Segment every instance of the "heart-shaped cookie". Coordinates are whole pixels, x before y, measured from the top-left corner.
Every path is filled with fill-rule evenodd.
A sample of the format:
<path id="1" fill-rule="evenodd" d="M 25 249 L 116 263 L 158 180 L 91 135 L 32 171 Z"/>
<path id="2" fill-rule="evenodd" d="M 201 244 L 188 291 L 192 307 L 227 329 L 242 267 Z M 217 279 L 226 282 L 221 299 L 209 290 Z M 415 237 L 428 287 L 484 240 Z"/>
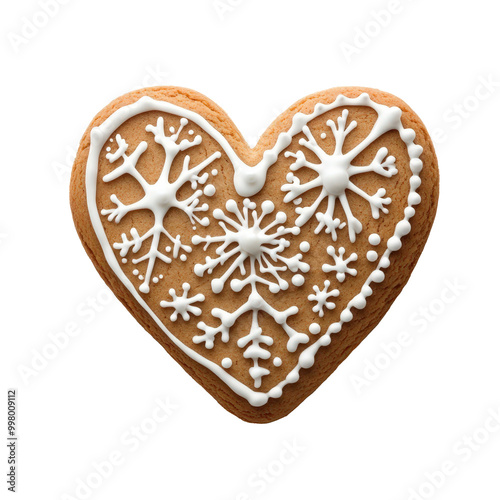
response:
<path id="1" fill-rule="evenodd" d="M 72 174 L 71 203 L 77 232 L 100 275 L 130 312 L 187 372 L 231 412 L 250 422 L 269 422 L 285 416 L 317 388 L 380 321 L 408 279 L 429 234 L 438 202 L 438 164 L 428 132 L 415 114 L 403 101 L 378 90 L 350 87 L 333 89 L 308 96 L 288 109 L 268 129 L 254 149 L 250 149 L 231 120 L 211 100 L 190 90 L 159 86 L 130 93 L 112 102 L 95 117 L 81 141 Z"/>

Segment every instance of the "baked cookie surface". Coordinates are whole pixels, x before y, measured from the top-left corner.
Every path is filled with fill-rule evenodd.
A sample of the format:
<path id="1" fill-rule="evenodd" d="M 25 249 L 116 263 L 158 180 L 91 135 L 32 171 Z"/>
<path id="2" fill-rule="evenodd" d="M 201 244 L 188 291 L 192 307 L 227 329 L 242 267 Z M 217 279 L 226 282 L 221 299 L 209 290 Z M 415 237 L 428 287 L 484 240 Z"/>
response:
<path id="1" fill-rule="evenodd" d="M 272 123 L 254 149 L 249 148 L 234 124 L 216 104 L 194 91 L 172 87 L 155 87 L 132 92 L 113 101 L 95 117 L 81 141 L 71 177 L 71 205 L 76 228 L 86 250 L 105 282 L 143 327 L 226 409 L 249 422 L 270 422 L 288 414 L 312 393 L 375 327 L 407 282 L 427 239 L 438 204 L 438 164 L 429 134 L 415 113 L 400 99 L 379 90 L 352 87 L 336 88 L 310 95 L 292 106 Z"/>

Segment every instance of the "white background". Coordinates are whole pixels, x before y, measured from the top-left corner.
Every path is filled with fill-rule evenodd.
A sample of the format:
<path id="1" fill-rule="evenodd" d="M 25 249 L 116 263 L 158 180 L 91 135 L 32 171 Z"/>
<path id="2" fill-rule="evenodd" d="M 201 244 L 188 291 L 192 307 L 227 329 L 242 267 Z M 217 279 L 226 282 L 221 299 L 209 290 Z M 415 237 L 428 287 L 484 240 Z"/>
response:
<path id="1" fill-rule="evenodd" d="M 336 2 L 328 1 L 203 0 L 193 1 L 68 1 L 47 18 L 37 0 L 4 2 L 0 14 L 2 75 L 0 211 L 2 416 L 0 436 L 6 434 L 6 389 L 18 388 L 19 473 L 17 498 L 25 500 L 83 498 L 220 500 L 330 498 L 378 500 L 432 498 L 459 500 L 499 498 L 500 428 L 490 416 L 500 412 L 498 310 L 498 216 L 500 79 L 498 13 L 490 0 L 467 2 L 421 0 Z M 68 200 L 70 158 L 91 118 L 112 99 L 132 89 L 159 84 L 187 86 L 206 94 L 225 109 L 252 143 L 278 113 L 306 94 L 334 86 L 357 85 L 381 88 L 406 100 L 424 121 L 435 139 L 441 174 L 441 194 L 437 218 L 428 243 L 410 281 L 383 321 L 318 390 L 287 418 L 269 425 L 247 425 L 224 410 L 182 370 L 109 293 L 82 248 L 72 224 Z M 53 338 L 70 323 L 78 325 L 79 333 L 54 355 Z M 154 423 L 156 398 L 169 398 L 177 407 L 165 422 Z M 103 479 L 94 468 L 119 452 L 123 460 Z M 130 437 L 135 425 L 148 430 L 137 448 Z M 0 468 L 5 479 L 7 448 L 1 445 Z M 411 343 L 397 349 L 394 344 L 405 331 Z M 394 351 L 392 360 L 383 353 L 389 343 Z M 295 456 L 285 451 L 287 444 L 297 449 Z M 347 44 L 357 52 L 346 56 Z M 2 499 L 7 486 L 2 478 Z M 28 28 L 33 20 L 41 27 Z M 90 480 L 91 489 L 80 486 Z"/>

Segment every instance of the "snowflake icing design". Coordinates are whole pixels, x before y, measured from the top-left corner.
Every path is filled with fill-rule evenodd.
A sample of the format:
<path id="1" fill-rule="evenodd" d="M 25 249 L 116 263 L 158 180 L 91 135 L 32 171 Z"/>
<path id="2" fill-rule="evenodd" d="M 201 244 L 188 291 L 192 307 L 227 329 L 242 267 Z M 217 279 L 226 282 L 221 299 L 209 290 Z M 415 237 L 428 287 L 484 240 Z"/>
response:
<path id="1" fill-rule="evenodd" d="M 366 200 L 370 206 L 373 218 L 378 219 L 381 211 L 388 214 L 387 206 L 391 201 L 384 188 L 379 188 L 375 194 L 370 195 L 357 186 L 352 179 L 355 175 L 373 172 L 388 179 L 397 173 L 394 156 L 388 156 L 388 149 L 384 147 L 380 148 L 371 163 L 365 166 L 356 166 L 352 164 L 353 160 L 374 141 L 389 130 L 382 124 L 375 124 L 370 134 L 350 151 L 343 153 L 343 148 L 346 137 L 358 124 L 353 120 L 347 126 L 348 110 L 344 109 L 337 122 L 329 119 L 326 123 L 330 128 L 335 140 L 335 151 L 330 155 L 320 147 L 307 125 L 303 126 L 302 131 L 306 137 L 299 140 L 299 144 L 314 153 L 321 162 L 315 163 L 307 160 L 303 151 L 299 150 L 295 153 L 290 151 L 285 152 L 285 156 L 295 158 L 286 177 L 287 183 L 282 186 L 282 190 L 287 192 L 284 199 L 287 203 L 293 201 L 300 205 L 302 195 L 314 189 L 321 188 L 321 192 L 311 206 L 295 208 L 298 215 L 296 225 L 300 227 L 310 220 L 315 213 L 318 224 L 315 230 L 316 235 L 324 229 L 326 233 L 331 233 L 333 241 L 337 240 L 336 230 L 343 227 L 339 219 L 333 217 L 337 200 L 339 200 L 346 218 L 350 241 L 355 242 L 357 234 L 361 232 L 362 224 L 353 214 L 345 192 L 349 190 Z M 312 180 L 303 184 L 294 172 L 306 167 L 319 175 Z M 328 200 L 325 212 L 316 212 L 323 200 Z"/>
<path id="2" fill-rule="evenodd" d="M 344 247 L 340 247 L 337 254 L 335 249 L 332 245 L 327 248 L 327 253 L 332 256 L 335 262 L 335 265 L 327 264 L 323 264 L 322 269 L 325 273 L 336 271 L 336 277 L 338 281 L 342 283 L 345 279 L 347 274 L 353 276 L 357 276 L 357 270 L 347 266 L 352 262 L 357 261 L 358 257 L 356 253 L 351 253 L 347 259 L 344 259 L 345 249 Z"/>
<path id="3" fill-rule="evenodd" d="M 319 317 L 324 317 L 324 308 L 332 310 L 336 307 L 335 303 L 327 300 L 334 297 L 338 297 L 340 293 L 338 289 L 328 290 L 331 284 L 329 280 L 324 280 L 324 288 L 321 290 L 318 285 L 314 285 L 313 288 L 314 294 L 310 294 L 308 297 L 308 300 L 317 303 L 312 307 L 313 312 L 318 313 Z"/>
<path id="4" fill-rule="evenodd" d="M 198 188 L 207 182 L 209 174 L 201 172 L 222 154 L 217 151 L 196 166 L 190 166 L 190 155 L 185 155 L 181 172 L 172 183 L 169 178 L 173 160 L 181 152 L 202 143 L 202 137 L 198 134 L 191 140 L 185 139 L 178 141 L 182 130 L 188 123 L 187 118 L 181 118 L 177 131 L 173 126 L 169 127 L 170 135 L 165 135 L 164 120 L 159 116 L 156 126 L 149 124 L 145 130 L 154 134 L 155 142 L 163 147 L 165 154 L 165 161 L 158 179 L 152 184 L 148 183 L 137 169 L 137 162 L 149 145 L 143 140 L 131 154 L 127 155 L 129 144 L 117 133 L 116 138 L 117 150 L 105 155 L 111 164 L 121 159 L 122 163 L 110 173 L 103 177 L 103 182 L 111 182 L 120 177 L 127 174 L 133 177 L 144 191 L 144 197 L 128 205 L 121 202 L 115 194 L 111 195 L 110 200 L 116 207 L 102 210 L 101 214 L 117 224 L 129 213 L 145 209 L 151 211 L 154 216 L 154 222 L 151 228 L 141 235 L 134 227 L 130 232 L 130 239 L 124 232 L 121 236 L 123 241 L 113 243 L 113 248 L 120 250 L 120 255 L 123 259 L 131 249 L 134 254 L 138 252 L 146 240 L 152 239 L 148 252 L 139 258 L 131 260 L 135 265 L 147 260 L 147 268 L 143 282 L 138 289 L 143 293 L 148 293 L 156 261 L 160 260 L 168 264 L 174 259 L 180 256 L 181 260 L 186 260 L 186 254 L 192 251 L 191 247 L 181 241 L 180 235 L 172 236 L 165 228 L 163 224 L 166 215 L 171 208 L 177 208 L 187 215 L 192 224 L 209 225 L 208 217 L 199 218 L 197 214 L 208 210 L 208 203 L 200 204 L 201 195 L 212 196 L 215 191 L 212 185 L 208 185 L 203 189 Z M 193 193 L 185 199 L 179 200 L 176 195 L 185 184 L 190 184 Z M 159 248 L 161 235 L 166 236 L 170 242 L 164 252 Z"/>
<path id="5" fill-rule="evenodd" d="M 183 293 L 179 297 L 174 289 L 170 289 L 169 291 L 172 301 L 168 301 L 162 300 L 159 305 L 163 308 L 173 308 L 174 310 L 170 317 L 171 322 L 175 322 L 180 314 L 184 321 L 188 321 L 190 319 L 190 315 L 201 316 L 202 310 L 198 307 L 192 304 L 205 301 L 205 297 L 203 294 L 199 293 L 191 297 L 187 297 L 191 287 L 186 281 L 182 286 Z"/>
<path id="6" fill-rule="evenodd" d="M 226 204 L 226 211 L 233 216 L 228 216 L 219 208 L 212 213 L 225 233 L 220 236 L 194 236 L 191 241 L 196 245 L 205 243 L 205 250 L 212 244 L 219 244 L 216 250 L 217 258 L 206 257 L 205 264 L 196 264 L 194 270 L 196 275 L 211 274 L 215 268 L 224 266 L 232 258 L 234 259 L 220 278 L 213 279 L 211 283 L 213 292 L 220 293 L 231 276 L 238 268 L 244 279 L 231 279 L 230 286 L 233 291 L 240 292 L 245 286 L 250 286 L 250 293 L 246 302 L 232 313 L 215 307 L 211 312 L 212 316 L 220 320 L 220 325 L 214 327 L 200 321 L 198 328 L 204 332 L 192 339 L 197 344 L 204 343 L 206 348 L 211 349 L 214 345 L 215 338 L 219 333 L 222 342 L 228 342 L 231 328 L 244 313 L 251 312 L 252 319 L 249 333 L 238 340 L 237 345 L 245 350 L 242 356 L 253 361 L 253 366 L 248 370 L 256 388 L 261 386 L 262 378 L 270 373 L 267 369 L 259 366 L 259 361 L 269 359 L 271 355 L 268 349 L 274 342 L 270 336 L 264 335 L 259 323 L 259 313 L 265 313 L 271 316 L 283 329 L 288 336 L 287 346 L 288 352 L 295 352 L 298 346 L 309 341 L 308 334 L 298 332 L 287 324 L 288 317 L 298 313 L 298 308 L 293 306 L 283 311 L 279 311 L 271 306 L 260 294 L 257 287 L 259 283 L 273 293 L 288 289 L 289 283 L 279 274 L 287 270 L 297 273 L 310 271 L 309 265 L 302 261 L 302 253 L 287 258 L 280 254 L 291 244 L 284 236 L 291 234 L 296 236 L 301 231 L 297 226 L 287 228 L 283 226 L 287 218 L 285 212 L 278 212 L 272 222 L 264 225 L 264 218 L 275 211 L 274 204 L 269 200 L 262 203 L 260 216 L 255 203 L 245 198 L 241 211 L 234 200 L 229 200 Z M 303 284 L 303 275 L 295 274 L 292 283 Z"/>

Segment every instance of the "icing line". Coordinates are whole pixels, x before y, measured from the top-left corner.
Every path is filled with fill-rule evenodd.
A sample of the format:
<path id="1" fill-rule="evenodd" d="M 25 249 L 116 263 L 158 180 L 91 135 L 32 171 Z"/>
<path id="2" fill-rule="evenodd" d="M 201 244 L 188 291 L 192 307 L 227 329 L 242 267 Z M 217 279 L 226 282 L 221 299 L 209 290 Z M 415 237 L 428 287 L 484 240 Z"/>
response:
<path id="1" fill-rule="evenodd" d="M 117 110 L 100 125 L 91 130 L 91 141 L 86 172 L 86 187 L 88 208 L 91 221 L 108 263 L 118 277 L 138 302 L 148 313 L 172 342 L 195 361 L 208 368 L 233 390 L 237 394 L 245 398 L 252 406 L 259 407 L 265 405 L 270 398 L 279 398 L 285 385 L 299 381 L 299 370 L 309 368 L 314 364 L 315 356 L 320 347 L 331 344 L 331 335 L 340 331 L 343 323 L 351 321 L 353 317 L 352 308 L 361 309 L 366 306 L 366 299 L 373 293 L 370 284 L 382 282 L 385 278 L 383 270 L 389 266 L 391 253 L 400 249 L 402 245 L 401 238 L 410 232 L 411 228 L 409 221 L 415 213 L 413 206 L 420 204 L 420 197 L 416 191 L 420 185 L 419 174 L 423 166 L 420 157 L 423 148 L 414 143 L 415 134 L 413 130 L 404 128 L 400 120 L 402 112 L 399 108 L 386 106 L 372 101 L 366 92 L 355 98 L 350 98 L 340 95 L 330 104 L 317 103 L 310 114 L 298 113 L 294 115 L 290 129 L 286 132 L 280 133 L 273 148 L 264 152 L 262 159 L 256 166 L 248 166 L 236 154 L 222 134 L 196 113 L 164 101 L 156 101 L 146 95 L 134 103 Z M 410 159 L 410 168 L 413 174 L 410 179 L 410 192 L 408 196 L 408 204 L 404 211 L 404 218 L 397 223 L 394 234 L 387 242 L 387 248 L 378 262 L 377 267 L 370 275 L 363 285 L 359 294 L 354 297 L 340 315 L 340 321 L 331 325 L 326 332 L 314 343 L 303 351 L 296 366 L 289 372 L 286 378 L 266 393 L 254 391 L 227 373 L 224 368 L 207 359 L 183 343 L 172 334 L 150 308 L 123 271 L 108 240 L 102 224 L 96 202 L 98 164 L 100 152 L 110 134 L 127 120 L 135 115 L 152 110 L 161 111 L 176 115 L 192 121 L 218 142 L 233 164 L 235 189 L 242 196 L 252 196 L 261 190 L 265 182 L 268 169 L 276 162 L 279 154 L 290 145 L 293 136 L 301 132 L 304 126 L 318 116 L 339 106 L 369 106 L 377 112 L 378 116 L 386 117 L 386 131 L 397 130 L 406 145 Z"/>

